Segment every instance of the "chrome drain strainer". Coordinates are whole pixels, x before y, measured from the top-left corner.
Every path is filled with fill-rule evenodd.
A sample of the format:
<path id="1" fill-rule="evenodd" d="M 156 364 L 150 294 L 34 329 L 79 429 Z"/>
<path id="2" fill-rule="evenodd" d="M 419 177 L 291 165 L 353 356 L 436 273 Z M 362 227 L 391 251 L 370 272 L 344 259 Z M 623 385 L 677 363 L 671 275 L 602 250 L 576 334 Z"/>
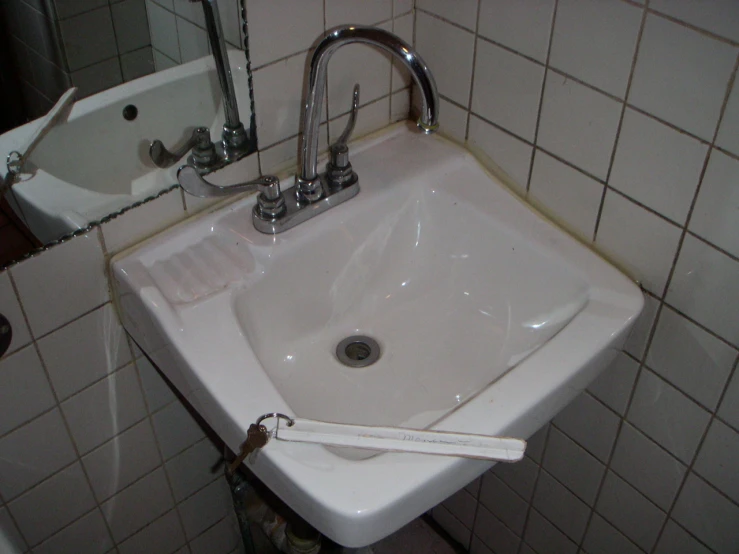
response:
<path id="1" fill-rule="evenodd" d="M 346 338 L 339 342 L 336 349 L 336 353 L 337 357 L 341 363 L 349 367 L 356 368 L 361 368 L 366 367 L 374 363 L 380 358 L 381 350 L 377 341 L 368 336 L 360 335 L 355 335 Z"/>

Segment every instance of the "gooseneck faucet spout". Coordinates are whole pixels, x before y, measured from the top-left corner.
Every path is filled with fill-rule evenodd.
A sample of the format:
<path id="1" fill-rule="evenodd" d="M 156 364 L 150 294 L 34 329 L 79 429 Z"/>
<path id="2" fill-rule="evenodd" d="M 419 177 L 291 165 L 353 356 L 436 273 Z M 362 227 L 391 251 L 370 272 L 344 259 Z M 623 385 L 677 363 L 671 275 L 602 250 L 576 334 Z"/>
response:
<path id="1" fill-rule="evenodd" d="M 419 89 L 422 100 L 422 113 L 417 125 L 425 132 L 431 133 L 437 130 L 439 103 L 437 88 L 433 76 L 423 60 L 412 47 L 393 34 L 378 28 L 358 26 L 343 26 L 334 29 L 327 34 L 317 46 L 312 56 L 308 78 L 303 117 L 303 140 L 299 155 L 299 167 L 301 171 L 298 181 L 301 193 L 307 200 L 312 201 L 321 197 L 320 192 L 321 186 L 317 171 L 318 141 L 318 132 L 325 89 L 326 73 L 329 60 L 335 51 L 342 46 L 351 43 L 362 43 L 374 46 L 390 53 L 407 67 Z"/>

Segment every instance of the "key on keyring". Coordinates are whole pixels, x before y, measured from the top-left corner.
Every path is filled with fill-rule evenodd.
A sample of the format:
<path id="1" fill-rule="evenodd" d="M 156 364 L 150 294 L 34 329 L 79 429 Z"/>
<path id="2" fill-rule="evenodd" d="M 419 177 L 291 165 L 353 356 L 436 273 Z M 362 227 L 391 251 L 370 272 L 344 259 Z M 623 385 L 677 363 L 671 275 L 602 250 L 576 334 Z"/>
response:
<path id="1" fill-rule="evenodd" d="M 265 446 L 269 440 L 270 436 L 265 426 L 261 425 L 251 424 L 247 432 L 247 438 L 241 446 L 241 452 L 233 462 L 229 466 L 228 470 L 230 474 L 233 474 L 240 466 L 245 459 L 253 452 Z"/>

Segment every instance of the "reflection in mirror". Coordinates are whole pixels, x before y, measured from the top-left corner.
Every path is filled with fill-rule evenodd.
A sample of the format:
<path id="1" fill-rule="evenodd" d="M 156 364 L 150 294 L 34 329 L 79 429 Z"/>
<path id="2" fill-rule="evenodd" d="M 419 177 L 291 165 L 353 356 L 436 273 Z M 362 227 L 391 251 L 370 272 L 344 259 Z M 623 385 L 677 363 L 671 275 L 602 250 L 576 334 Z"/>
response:
<path id="1" fill-rule="evenodd" d="M 255 150 L 256 143 L 249 62 L 245 54 L 241 0 L 129 0 L 93 3 L 62 0 L 0 0 L 0 67 L 0 92 L 3 108 L 0 123 L 0 187 L 0 233 L 0 268 L 37 247 L 49 244 L 176 185 L 176 169 L 187 162 L 208 173 Z M 234 124 L 239 118 L 245 127 L 247 143 L 235 154 L 232 145 L 223 145 L 223 136 L 235 136 Z M 72 101 L 43 132 L 50 111 L 70 87 L 78 88 Z M 200 155 L 207 150 L 218 151 L 216 159 L 199 166 Z M 17 162 L 6 169 L 6 156 L 15 150 Z M 156 140 L 160 155 L 152 158 L 150 147 Z M 190 137 L 200 138 L 193 151 Z M 208 132 L 215 145 L 208 146 Z"/>

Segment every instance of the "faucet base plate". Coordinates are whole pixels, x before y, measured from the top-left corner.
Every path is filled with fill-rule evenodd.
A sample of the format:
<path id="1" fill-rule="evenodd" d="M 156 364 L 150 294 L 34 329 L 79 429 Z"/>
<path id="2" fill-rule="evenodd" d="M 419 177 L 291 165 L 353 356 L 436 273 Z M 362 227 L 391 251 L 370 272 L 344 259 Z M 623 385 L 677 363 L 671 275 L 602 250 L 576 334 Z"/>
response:
<path id="1" fill-rule="evenodd" d="M 298 185 L 284 192 L 286 209 L 283 216 L 273 219 L 263 219 L 256 204 L 252 214 L 253 224 L 257 230 L 266 234 L 277 234 L 285 231 L 356 196 L 360 191 L 358 181 L 337 190 L 333 190 L 327 185 L 324 175 L 320 175 L 321 185 L 323 189 L 323 195 L 321 199 L 315 202 L 307 203 L 299 201 L 297 197 Z"/>

